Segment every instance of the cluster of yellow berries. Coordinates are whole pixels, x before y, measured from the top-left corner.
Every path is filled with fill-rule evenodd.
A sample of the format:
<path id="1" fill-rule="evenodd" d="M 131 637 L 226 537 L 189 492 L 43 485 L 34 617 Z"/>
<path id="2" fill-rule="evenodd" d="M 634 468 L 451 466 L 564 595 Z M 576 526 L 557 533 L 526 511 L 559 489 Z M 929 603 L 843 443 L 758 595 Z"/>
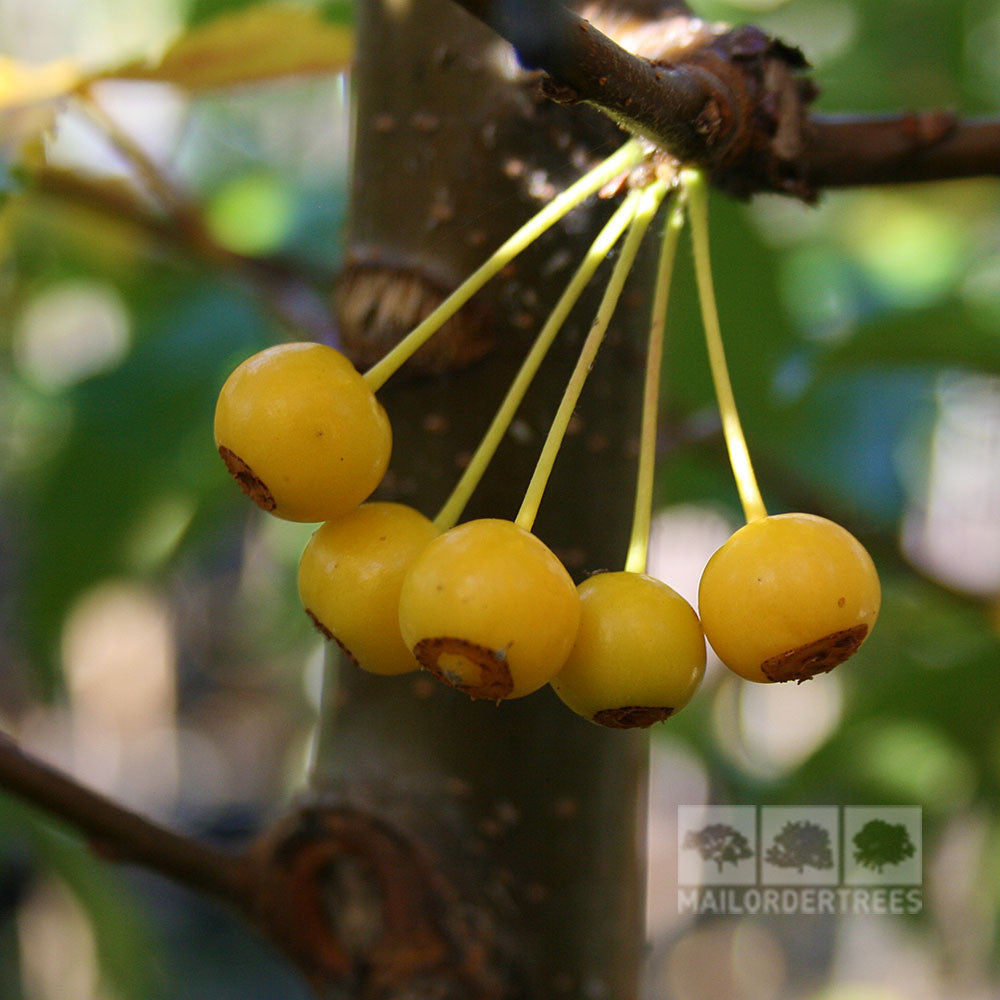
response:
<path id="1" fill-rule="evenodd" d="M 529 694 L 551 681 L 564 701 L 582 714 L 618 725 L 648 724 L 685 705 L 700 682 L 705 663 L 705 646 L 697 616 L 686 602 L 664 584 L 638 573 L 609 573 L 589 578 L 578 590 L 560 560 L 533 534 L 509 520 L 471 520 L 442 533 L 425 515 L 402 503 L 363 502 L 379 483 L 388 465 L 392 437 L 387 417 L 361 375 L 333 347 L 294 342 L 270 348 L 240 364 L 223 386 L 216 409 L 215 436 L 220 453 L 245 491 L 265 510 L 290 520 L 324 521 L 305 547 L 299 567 L 299 596 L 316 625 L 361 667 L 376 674 L 397 675 L 422 666 L 447 683 L 475 697 L 500 700 Z"/>
<path id="2" fill-rule="evenodd" d="M 593 721 L 616 727 L 646 726 L 666 718 L 691 700 L 706 667 L 703 631 L 724 663 L 742 676 L 759 681 L 803 679 L 836 666 L 859 646 L 878 613 L 879 593 L 876 571 L 863 547 L 845 530 L 823 518 L 800 514 L 763 518 L 743 527 L 713 556 L 704 573 L 699 598 L 701 622 L 689 604 L 668 586 L 639 572 L 609 572 L 592 576 L 576 588 L 561 562 L 535 535 L 511 521 L 488 519 L 466 522 L 442 533 L 419 511 L 399 503 L 363 502 L 378 485 L 388 465 L 392 434 L 384 410 L 353 365 L 332 347 L 294 342 L 270 348 L 243 362 L 225 382 L 216 409 L 215 436 L 220 453 L 245 491 L 265 510 L 292 521 L 324 521 L 307 544 L 299 568 L 299 594 L 314 623 L 364 670 L 393 676 L 423 667 L 447 683 L 475 697 L 499 700 L 526 695 L 549 683 L 570 708 Z"/>
<path id="3" fill-rule="evenodd" d="M 266 349 L 240 364 L 223 385 L 215 414 L 215 442 L 231 473 L 262 509 L 287 520 L 322 523 L 303 550 L 298 577 L 299 595 L 315 625 L 363 670 L 395 676 L 421 667 L 472 697 L 496 700 L 521 697 L 549 684 L 571 709 L 594 722 L 617 728 L 645 727 L 667 718 L 688 703 L 704 677 L 707 639 L 725 665 L 748 680 L 767 682 L 806 679 L 831 669 L 858 649 L 877 618 L 881 593 L 875 568 L 865 549 L 846 530 L 828 520 L 808 514 L 766 515 L 749 465 L 726 375 L 720 387 L 721 342 L 709 349 L 728 444 L 748 522 L 713 555 L 700 580 L 699 614 L 669 586 L 644 574 L 654 446 L 659 339 L 651 332 L 633 546 L 624 571 L 599 573 L 576 586 L 557 557 L 530 529 L 547 473 L 537 473 L 517 520 L 484 519 L 455 524 L 465 498 L 460 485 L 435 522 L 402 503 L 367 502 L 389 467 L 391 426 L 374 393 L 401 361 L 381 362 L 364 375 L 331 346 L 295 342 Z M 668 188 L 660 185 L 631 195 L 608 224 L 568 291 L 581 287 L 618 236 L 631 226 L 595 324 L 553 424 L 548 469 L 596 349 L 608 321 L 642 234 Z M 531 377 L 517 378 L 474 462 L 482 468 Z M 505 261 L 503 255 L 541 217 L 558 218 L 550 207 L 520 231 L 466 283 L 473 292 Z M 661 263 L 668 274 L 681 216 L 679 198 L 667 226 Z M 407 338 L 406 356 L 451 314 L 443 308 Z M 699 282 L 704 279 L 708 256 L 697 258 L 706 234 L 691 211 Z M 666 294 L 654 306 L 654 334 L 665 316 Z M 580 181 L 572 198 L 563 197 L 562 211 L 582 199 Z M 602 178 L 597 170 L 586 180 L 592 191 Z M 696 200 L 694 183 L 679 192 Z M 705 313 L 706 331 L 718 320 Z M 464 299 L 446 305 L 453 313 Z"/>

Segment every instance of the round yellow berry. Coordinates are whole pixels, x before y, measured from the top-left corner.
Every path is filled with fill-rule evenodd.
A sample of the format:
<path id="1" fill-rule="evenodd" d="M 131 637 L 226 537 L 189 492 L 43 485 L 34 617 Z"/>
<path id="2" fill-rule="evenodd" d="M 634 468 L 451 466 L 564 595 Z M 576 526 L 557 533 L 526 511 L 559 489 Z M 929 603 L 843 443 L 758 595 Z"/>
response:
<path id="1" fill-rule="evenodd" d="M 299 595 L 307 612 L 325 637 L 334 639 L 351 659 L 364 669 L 375 674 L 394 675 L 416 670 L 420 665 L 403 641 L 398 624 L 398 604 L 403 578 L 418 554 L 439 533 L 430 520 L 412 507 L 393 503 L 373 502 L 356 507 L 337 520 L 326 522 L 313 534 L 301 557 L 298 575 Z"/>
<path id="2" fill-rule="evenodd" d="M 262 508 L 288 521 L 330 521 L 365 500 L 380 483 L 388 464 L 391 448 L 391 429 L 386 414 L 362 376 L 342 354 L 328 346 L 312 343 L 288 343 L 269 348 L 242 362 L 227 379 L 218 397 L 214 426 L 216 446 L 230 471 L 244 489 Z"/>
<path id="3" fill-rule="evenodd" d="M 546 684 L 563 665 L 575 639 L 580 613 L 579 598 L 570 576 L 556 557 L 536 536 L 509 521 L 488 519 L 465 523 L 437 537 L 420 553 L 403 583 L 398 615 L 404 640 L 424 666 L 442 680 L 476 698 L 499 699 L 525 696 Z"/>
<path id="4" fill-rule="evenodd" d="M 668 718 L 686 705 L 702 681 L 706 662 L 705 639 L 697 616 L 686 600 L 665 584 L 641 573 L 610 572 L 594 575 L 580 585 L 581 619 L 574 646 L 564 667 L 550 684 L 566 705 L 584 718 L 612 728 L 644 728 Z"/>
<path id="5" fill-rule="evenodd" d="M 752 681 L 801 681 L 830 670 L 855 652 L 874 626 L 880 607 L 880 587 L 877 572 L 868 552 L 848 531 L 833 522 L 815 515 L 795 513 L 772 516 L 753 521 L 736 532 L 709 560 L 699 586 L 699 612 L 706 637 L 723 663 L 738 674 Z"/>

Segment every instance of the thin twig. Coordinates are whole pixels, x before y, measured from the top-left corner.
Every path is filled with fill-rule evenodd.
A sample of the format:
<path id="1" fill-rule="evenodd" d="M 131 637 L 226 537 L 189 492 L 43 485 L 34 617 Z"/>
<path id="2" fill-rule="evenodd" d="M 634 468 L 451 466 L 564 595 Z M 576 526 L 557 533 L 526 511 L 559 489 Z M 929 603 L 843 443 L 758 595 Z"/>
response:
<path id="1" fill-rule="evenodd" d="M 810 120 L 810 137 L 804 156 L 806 173 L 817 188 L 884 183 L 931 181 L 979 176 L 1000 176 L 1000 119 L 963 121 L 945 111 L 873 118 L 813 116 Z"/>
<path id="2" fill-rule="evenodd" d="M 681 159 L 696 158 L 704 150 L 705 136 L 699 133 L 698 120 L 713 90 L 704 77 L 686 67 L 673 68 L 655 65 L 646 59 L 636 57 L 566 7 L 550 0 L 516 0 L 512 3 L 493 0 L 456 0 L 456 2 L 512 44 L 525 68 L 545 70 L 562 89 L 555 96 L 564 101 L 582 100 L 595 104 L 633 132 L 663 144 Z"/>
<path id="3" fill-rule="evenodd" d="M 95 97 L 89 86 L 76 91 L 77 106 L 131 168 L 134 174 L 169 214 L 186 225 L 194 224 L 199 233 L 204 232 L 197 214 L 188 200 L 167 177 L 163 169 L 150 158 L 144 149 L 120 126 Z"/>
<path id="4" fill-rule="evenodd" d="M 145 866 L 197 891 L 208 894 L 248 910 L 249 864 L 244 857 L 225 853 L 209 845 L 181 835 L 155 823 L 85 787 L 69 776 L 24 751 L 9 737 L 0 734 L 0 787 L 72 826 L 87 838 L 98 853 L 109 858 Z"/>
<path id="5" fill-rule="evenodd" d="M 155 241 L 157 245 L 177 252 L 183 261 L 203 260 L 243 281 L 260 293 L 265 307 L 284 325 L 305 330 L 312 339 L 333 342 L 337 335 L 323 292 L 332 286 L 332 275 L 308 263 L 276 255 L 248 257 L 214 243 L 210 247 L 204 240 L 192 240 L 190 229 L 177 225 L 172 215 L 155 211 L 127 185 L 65 169 L 42 167 L 27 176 L 29 193 L 53 199 L 97 213 L 104 219 L 122 224 Z"/>
<path id="6" fill-rule="evenodd" d="M 822 188 L 1000 175 L 1000 120 L 963 121 L 948 113 L 935 111 L 884 118 L 811 116 L 807 107 L 818 91 L 801 72 L 806 66 L 801 53 L 749 26 L 710 33 L 704 22 L 688 15 L 690 41 L 647 59 L 650 53 L 630 53 L 559 3 L 546 0 L 454 0 L 513 44 L 524 66 L 542 69 L 553 79 L 547 91 L 558 100 L 579 100 L 594 104 L 633 133 L 645 136 L 682 161 L 704 167 L 715 183 L 741 196 L 770 190 L 811 199 Z"/>

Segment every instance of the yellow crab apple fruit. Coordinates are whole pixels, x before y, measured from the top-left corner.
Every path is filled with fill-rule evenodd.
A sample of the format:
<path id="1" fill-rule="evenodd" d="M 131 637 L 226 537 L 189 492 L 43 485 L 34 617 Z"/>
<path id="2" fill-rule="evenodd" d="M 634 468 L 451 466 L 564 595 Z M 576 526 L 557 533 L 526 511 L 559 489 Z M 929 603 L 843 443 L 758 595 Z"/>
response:
<path id="1" fill-rule="evenodd" d="M 314 343 L 286 343 L 263 350 L 240 364 L 227 379 L 218 397 L 214 423 L 215 442 L 222 458 L 245 492 L 265 510 L 284 519 L 303 522 L 332 520 L 366 499 L 381 482 L 389 461 L 392 434 L 388 418 L 366 382 L 346 357 L 331 347 Z"/>
<path id="2" fill-rule="evenodd" d="M 416 509 L 396 503 L 374 502 L 355 507 L 342 517 L 325 523 L 313 534 L 302 555 L 298 573 L 299 596 L 307 612 L 323 635 L 336 641 L 353 661 L 372 674 L 395 675 L 418 669 L 419 664 L 400 636 L 398 607 L 403 578 L 417 556 L 438 533 L 433 523 Z"/>
<path id="3" fill-rule="evenodd" d="M 869 635 L 880 609 L 880 586 L 876 568 L 864 547 L 844 528 L 825 518 L 801 512 L 759 518 L 739 529 L 709 560 L 700 582 L 699 611 L 706 638 L 725 665 L 744 678 L 758 682 L 801 681 L 830 670 L 851 656 Z"/>
<path id="4" fill-rule="evenodd" d="M 399 620 L 403 638 L 422 665 L 440 679 L 474 697 L 497 700 L 525 696 L 546 684 L 562 667 L 575 640 L 581 607 L 575 586 L 557 557 L 532 533 L 507 520 L 484 519 L 464 523 L 435 538 L 416 559 L 404 581 L 400 597 Z"/>
<path id="5" fill-rule="evenodd" d="M 580 584 L 581 619 L 574 646 L 562 670 L 551 680 L 551 686 L 567 706 L 583 717 L 612 728 L 644 728 L 668 718 L 686 705 L 703 679 L 706 661 L 705 639 L 697 615 L 685 599 L 660 580 L 635 572 L 608 572 L 595 575 Z"/>

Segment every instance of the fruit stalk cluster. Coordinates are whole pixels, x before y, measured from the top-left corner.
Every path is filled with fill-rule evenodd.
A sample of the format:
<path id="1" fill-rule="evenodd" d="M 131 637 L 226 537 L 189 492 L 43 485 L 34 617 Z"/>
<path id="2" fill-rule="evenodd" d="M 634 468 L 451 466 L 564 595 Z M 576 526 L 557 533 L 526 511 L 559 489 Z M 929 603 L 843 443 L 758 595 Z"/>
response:
<path id="1" fill-rule="evenodd" d="M 215 419 L 216 446 L 230 471 L 251 498 L 272 515 L 294 521 L 322 522 L 304 550 L 299 567 L 299 596 L 317 628 L 363 670 L 393 676 L 422 668 L 470 697 L 501 701 L 530 694 L 548 683 L 572 710 L 596 723 L 616 728 L 646 727 L 669 717 L 691 700 L 705 673 L 706 638 L 726 666 L 744 678 L 760 682 L 801 681 L 835 667 L 860 647 L 879 613 L 879 584 L 871 559 L 857 540 L 835 523 L 806 513 L 768 516 L 755 479 L 728 375 L 711 284 L 704 182 L 698 175 L 654 166 L 634 173 L 630 192 L 597 237 L 541 331 L 456 489 L 434 520 L 409 506 L 369 500 L 388 468 L 393 433 L 375 392 L 476 290 L 565 213 L 646 156 L 634 141 L 572 185 L 512 236 L 432 314 L 364 375 L 334 348 L 310 342 L 272 346 L 240 364 L 221 388 Z M 622 571 L 597 573 L 576 586 L 560 560 L 531 530 L 566 429 L 645 234 L 663 201 L 668 203 L 652 310 L 632 537 Z M 729 452 L 748 522 L 709 561 L 701 582 L 698 613 L 670 587 L 646 574 L 663 332 L 677 239 L 686 215 L 690 218 L 709 358 Z M 584 287 L 620 238 L 623 242 L 517 517 L 458 521 L 543 358 Z"/>

